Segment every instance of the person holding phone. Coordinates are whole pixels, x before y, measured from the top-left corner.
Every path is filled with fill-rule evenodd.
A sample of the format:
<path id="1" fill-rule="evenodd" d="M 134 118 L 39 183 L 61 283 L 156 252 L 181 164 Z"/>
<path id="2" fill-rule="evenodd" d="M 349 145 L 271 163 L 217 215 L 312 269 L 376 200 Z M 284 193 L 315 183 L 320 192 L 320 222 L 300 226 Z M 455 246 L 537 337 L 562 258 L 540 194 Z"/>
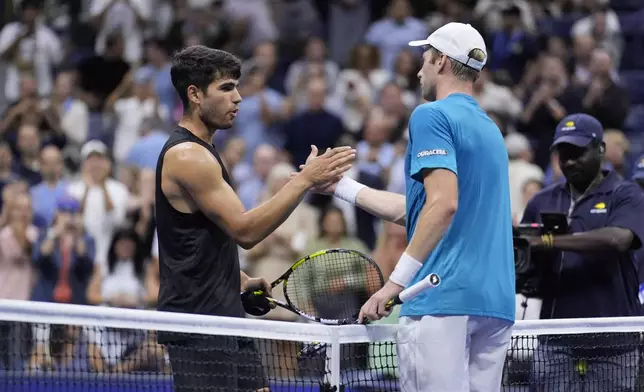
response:
<path id="1" fill-rule="evenodd" d="M 566 220 L 557 226 L 567 228 L 566 233 L 561 234 L 556 230 L 546 230 L 544 235 L 527 237 L 533 251 L 532 261 L 539 271 L 538 295 L 543 301 L 540 318 L 547 319 L 639 316 L 643 310 L 638 301 L 638 282 L 635 253 L 641 247 L 644 236 L 644 194 L 636 183 L 624 180 L 613 171 L 602 170 L 601 165 L 605 149 L 602 126 L 596 118 L 586 114 L 573 114 L 564 118 L 557 126 L 552 147 L 557 153 L 565 181 L 546 187 L 528 202 L 522 223 L 542 223 L 546 226 L 553 226 L 557 219 L 556 213 L 565 214 Z M 627 334 L 613 334 L 605 336 L 583 337 L 542 338 L 533 361 L 532 382 L 538 391 L 578 390 L 582 382 L 592 384 L 589 389 L 634 391 L 637 377 L 637 347 L 638 337 Z M 562 371 L 561 366 L 569 366 L 570 370 Z M 607 376 L 616 372 L 620 377 Z"/>

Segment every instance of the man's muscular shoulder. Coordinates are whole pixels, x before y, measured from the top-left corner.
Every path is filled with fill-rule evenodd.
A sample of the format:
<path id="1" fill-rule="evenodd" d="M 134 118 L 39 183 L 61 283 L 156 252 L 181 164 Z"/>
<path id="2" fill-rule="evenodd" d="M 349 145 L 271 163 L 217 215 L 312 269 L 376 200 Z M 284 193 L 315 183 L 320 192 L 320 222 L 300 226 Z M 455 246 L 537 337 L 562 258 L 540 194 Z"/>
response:
<path id="1" fill-rule="evenodd" d="M 164 159 L 164 175 L 172 179 L 178 179 L 182 182 L 203 174 L 204 170 L 209 173 L 209 177 L 213 175 L 221 177 L 221 167 L 219 163 L 211 153 L 205 148 L 197 143 L 185 142 L 171 147 L 166 153 Z"/>

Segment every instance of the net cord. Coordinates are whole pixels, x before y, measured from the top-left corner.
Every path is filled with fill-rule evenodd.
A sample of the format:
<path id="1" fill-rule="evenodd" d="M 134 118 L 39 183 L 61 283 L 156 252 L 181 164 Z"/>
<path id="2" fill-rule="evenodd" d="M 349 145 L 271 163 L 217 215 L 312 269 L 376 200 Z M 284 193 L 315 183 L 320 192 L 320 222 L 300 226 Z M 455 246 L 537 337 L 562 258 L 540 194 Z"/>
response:
<path id="1" fill-rule="evenodd" d="M 204 334 L 205 335 L 225 335 L 305 342 L 335 343 L 339 344 L 395 341 L 398 325 L 359 325 L 329 326 L 312 323 L 307 324 L 277 321 L 223 317 L 143 310 L 102 307 L 13 300 L 0 300 L 0 321 L 5 321 L 82 326 L 100 326 L 118 328 Z M 537 320 L 519 320 L 514 324 L 513 336 L 529 336 L 597 333 L 644 332 L 644 317 L 615 317 L 611 318 Z"/>

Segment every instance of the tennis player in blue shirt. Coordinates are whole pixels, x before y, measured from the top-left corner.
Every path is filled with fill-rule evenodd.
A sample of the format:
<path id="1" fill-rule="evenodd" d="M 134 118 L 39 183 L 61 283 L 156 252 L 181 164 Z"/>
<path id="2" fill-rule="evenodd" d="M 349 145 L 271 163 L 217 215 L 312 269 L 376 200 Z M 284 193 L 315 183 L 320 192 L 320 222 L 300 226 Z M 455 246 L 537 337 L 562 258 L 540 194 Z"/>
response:
<path id="1" fill-rule="evenodd" d="M 411 46 L 422 46 L 424 62 L 419 74 L 423 95 L 427 101 L 434 91 L 437 101 L 418 106 L 411 115 L 405 166 L 406 196 L 372 189 L 346 177 L 317 191 L 331 193 L 383 219 L 407 226 L 409 244 L 383 288 L 371 297 L 361 310 L 360 319 L 376 320 L 388 315 L 384 305 L 407 287 L 436 272 L 442 278 L 441 285 L 422 294 L 402 306 L 397 347 L 402 391 L 461 392 L 470 391 L 491 392 L 500 390 L 503 368 L 515 314 L 515 282 L 508 172 L 508 157 L 500 130 L 479 106 L 472 96 L 473 84 L 486 62 L 487 54 L 483 38 L 471 25 L 450 23 L 437 30 L 425 40 L 409 42 Z"/>

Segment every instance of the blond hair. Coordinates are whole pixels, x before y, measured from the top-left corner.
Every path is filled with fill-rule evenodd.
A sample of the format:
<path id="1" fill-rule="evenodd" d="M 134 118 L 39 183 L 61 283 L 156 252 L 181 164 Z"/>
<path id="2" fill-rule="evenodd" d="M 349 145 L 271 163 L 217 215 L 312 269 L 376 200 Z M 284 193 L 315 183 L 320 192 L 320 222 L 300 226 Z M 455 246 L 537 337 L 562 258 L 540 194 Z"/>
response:
<path id="1" fill-rule="evenodd" d="M 451 71 L 454 76 L 459 80 L 464 81 L 474 82 L 478 79 L 480 72 L 454 59 L 450 58 L 451 66 Z M 481 62 L 485 60 L 486 56 L 484 51 L 480 49 L 476 48 L 471 50 L 468 54 L 468 58 Z M 431 49 L 437 57 L 444 54 L 443 53 L 432 47 Z"/>

